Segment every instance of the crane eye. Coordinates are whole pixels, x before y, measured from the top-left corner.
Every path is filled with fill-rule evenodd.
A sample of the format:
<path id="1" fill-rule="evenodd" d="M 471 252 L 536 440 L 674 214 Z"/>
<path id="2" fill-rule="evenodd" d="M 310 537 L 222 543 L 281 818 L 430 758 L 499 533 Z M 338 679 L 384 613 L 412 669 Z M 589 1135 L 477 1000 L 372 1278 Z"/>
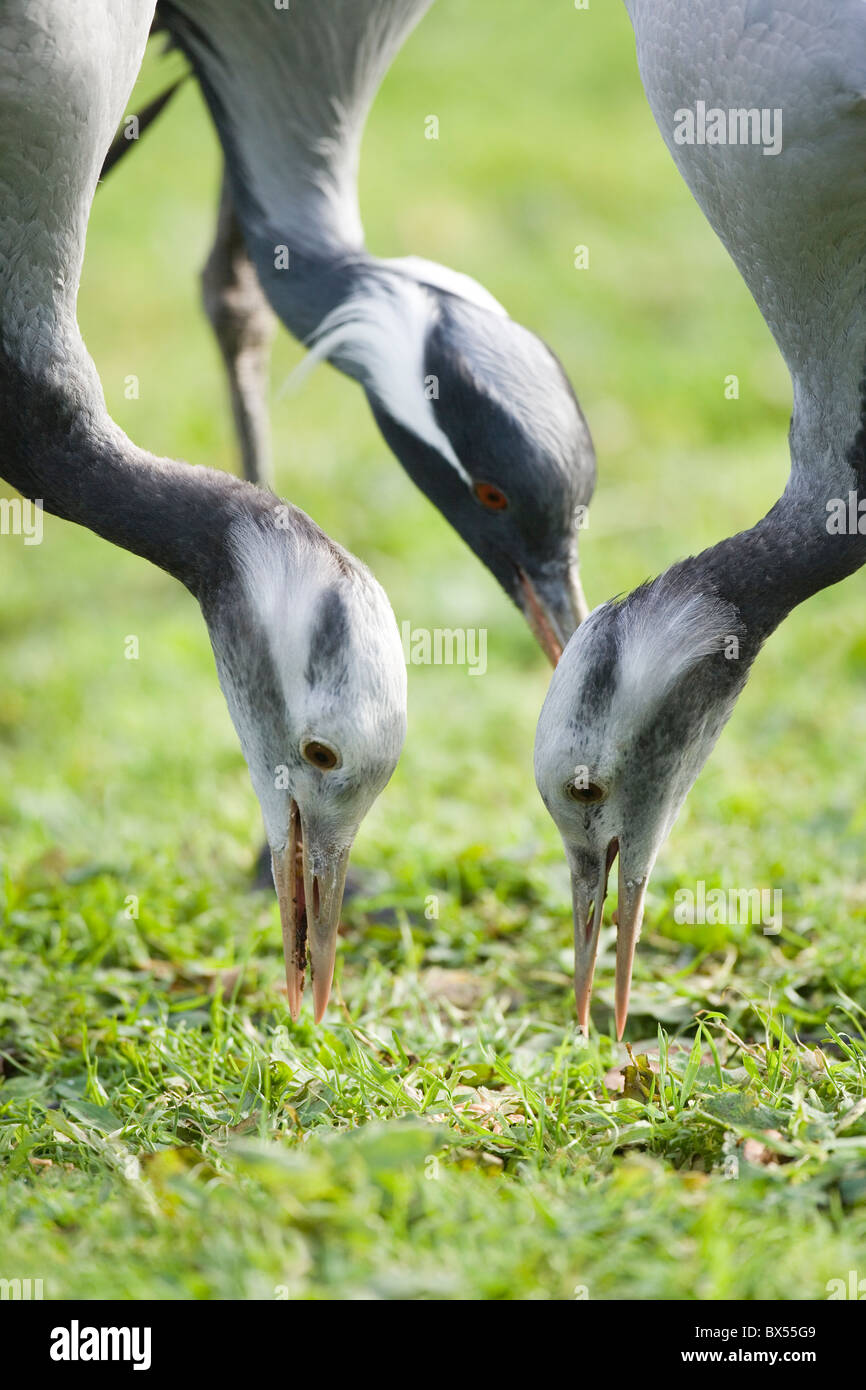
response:
<path id="1" fill-rule="evenodd" d="M 329 771 L 340 765 L 341 760 L 338 751 L 330 744 L 320 739 L 309 738 L 302 741 L 300 747 L 301 754 L 307 762 L 322 771 Z"/>
<path id="2" fill-rule="evenodd" d="M 573 800 L 582 804 L 595 804 L 603 800 L 606 795 L 606 790 L 600 784 L 589 781 L 585 786 L 573 781 L 566 785 L 567 795 Z"/>
<path id="3" fill-rule="evenodd" d="M 473 494 L 483 507 L 489 510 L 498 511 L 507 509 L 509 505 L 508 498 L 500 489 L 491 483 L 483 482 L 476 482 L 473 486 Z"/>

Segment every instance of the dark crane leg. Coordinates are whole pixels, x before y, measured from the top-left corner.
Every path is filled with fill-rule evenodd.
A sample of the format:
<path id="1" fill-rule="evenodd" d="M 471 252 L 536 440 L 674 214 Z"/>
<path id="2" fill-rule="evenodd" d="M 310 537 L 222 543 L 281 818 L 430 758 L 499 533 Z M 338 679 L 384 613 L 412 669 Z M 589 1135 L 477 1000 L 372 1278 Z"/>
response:
<path id="1" fill-rule="evenodd" d="M 228 179 L 224 171 L 215 239 L 201 276 L 203 303 L 219 344 L 227 371 L 236 430 L 240 445 L 244 477 L 254 483 L 270 487 L 273 479 L 267 399 L 267 389 L 270 349 L 276 326 L 276 319 L 261 289 L 255 269 L 247 253 L 234 209 Z"/>

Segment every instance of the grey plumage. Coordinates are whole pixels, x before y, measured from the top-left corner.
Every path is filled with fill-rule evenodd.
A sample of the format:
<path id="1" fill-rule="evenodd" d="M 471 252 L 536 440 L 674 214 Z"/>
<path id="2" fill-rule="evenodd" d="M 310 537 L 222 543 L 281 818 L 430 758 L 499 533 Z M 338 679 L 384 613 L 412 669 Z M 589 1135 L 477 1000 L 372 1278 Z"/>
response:
<path id="1" fill-rule="evenodd" d="M 469 278 L 417 259 L 381 260 L 366 251 L 357 197 L 358 162 L 364 121 L 383 76 L 407 36 L 429 7 L 430 0 L 294 0 L 290 8 L 277 10 L 270 0 L 161 0 L 160 13 L 178 45 L 187 53 L 203 88 L 224 149 L 234 215 L 268 302 L 294 335 L 362 386 L 386 440 L 408 472 L 489 568 L 523 612 L 553 660 L 586 610 L 579 580 L 577 525 L 593 494 L 596 465 L 589 433 L 570 385 L 555 356 Z M 265 407 L 253 373 L 244 384 L 226 353 L 236 410 L 259 431 Z M 494 516 L 480 499 L 485 485 L 496 488 L 506 502 Z M 227 222 L 217 240 L 218 257 L 234 230 Z"/>
<path id="2" fill-rule="evenodd" d="M 0 29 L 0 416 L 2 423 L 2 475 L 53 512 L 157 564 L 181 581 L 198 600 L 208 626 L 218 674 L 264 816 L 283 922 L 290 1008 L 297 1017 L 308 948 L 317 1018 L 324 1012 L 330 987 L 346 862 L 360 821 L 391 775 L 405 735 L 406 672 L 396 624 L 384 593 L 368 571 L 297 509 L 260 489 L 221 473 L 155 457 L 134 445 L 108 415 L 96 371 L 80 336 L 75 311 L 88 216 L 102 160 L 139 66 L 153 9 L 147 0 L 80 0 L 74 8 L 56 7 L 47 0 L 7 0 Z"/>
<path id="3" fill-rule="evenodd" d="M 559 826 L 573 874 L 577 1012 L 585 1028 L 608 868 L 620 854 L 615 1022 L 620 1036 L 625 1025 L 632 960 L 642 916 L 645 890 L 656 856 L 733 707 L 761 645 L 796 604 L 852 573 L 866 561 L 866 539 L 856 528 L 837 534 L 827 523 L 834 501 L 866 488 L 866 154 L 866 7 L 858 0 L 783 0 L 746 6 L 727 0 L 629 0 L 642 77 L 656 120 L 681 173 L 739 268 L 780 346 L 792 376 L 791 474 L 783 496 L 757 525 L 689 559 L 620 601 L 603 605 L 573 637 L 555 674 L 540 718 L 536 742 L 536 778 L 545 803 Z M 784 128 L 782 151 L 769 157 L 759 143 L 698 143 L 677 137 L 681 114 L 701 102 L 724 111 L 742 108 L 781 112 Z M 577 770 L 599 793 L 587 804 Z"/>

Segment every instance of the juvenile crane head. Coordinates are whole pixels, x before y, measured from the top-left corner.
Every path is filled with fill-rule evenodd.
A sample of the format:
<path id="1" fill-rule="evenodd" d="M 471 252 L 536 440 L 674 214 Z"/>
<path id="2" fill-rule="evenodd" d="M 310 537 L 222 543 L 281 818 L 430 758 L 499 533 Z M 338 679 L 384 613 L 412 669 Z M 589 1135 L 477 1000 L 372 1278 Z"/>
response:
<path id="1" fill-rule="evenodd" d="M 571 639 L 556 670 L 539 719 L 535 749 L 535 775 L 541 797 L 561 833 L 571 874 L 575 949 L 575 996 L 579 1022 L 587 1031 L 591 989 L 609 871 L 619 857 L 615 1007 L 617 1034 L 621 1038 L 626 1022 L 634 954 L 641 927 L 647 883 L 659 852 L 697 775 L 711 751 L 746 678 L 749 664 L 741 647 L 742 626 L 735 608 L 701 583 L 693 562 L 686 562 L 622 599 L 601 605 Z"/>
<path id="2" fill-rule="evenodd" d="M 522 612 L 553 664 L 587 611 L 579 577 L 578 534 L 594 490 L 596 471 L 592 440 L 570 383 L 559 361 L 539 338 L 508 317 L 496 300 L 471 278 L 414 257 L 368 264 L 353 295 L 323 321 L 314 339 L 309 365 L 324 357 L 363 384 L 381 432 L 405 469 L 489 569 Z"/>
<path id="3" fill-rule="evenodd" d="M 406 669 L 395 618 L 383 590 L 361 563 L 329 539 L 302 511 L 250 489 L 256 505 L 240 513 L 228 529 L 226 578 L 202 601 L 221 683 L 263 814 L 281 915 L 289 1005 L 293 1018 L 298 1018 L 309 953 L 315 1020 L 320 1021 L 329 999 L 345 879 L 351 847 L 363 817 L 393 774 L 406 730 Z"/>

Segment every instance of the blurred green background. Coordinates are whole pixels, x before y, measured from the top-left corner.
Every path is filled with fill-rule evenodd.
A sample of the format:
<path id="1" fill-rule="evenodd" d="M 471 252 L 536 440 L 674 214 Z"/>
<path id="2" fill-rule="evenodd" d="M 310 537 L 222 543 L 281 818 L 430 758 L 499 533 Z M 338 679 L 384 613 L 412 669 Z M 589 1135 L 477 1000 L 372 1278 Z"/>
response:
<path id="1" fill-rule="evenodd" d="M 862 744 L 866 726 L 866 648 L 859 577 L 807 604 L 774 637 L 657 865 L 638 962 L 629 1038 L 655 1051 L 657 1024 L 691 1041 L 698 1009 L 722 1010 L 737 1038 L 766 1051 L 754 1074 L 721 1027 L 722 1069 L 700 1081 L 746 1107 L 720 1119 L 705 1096 L 704 1119 L 665 1100 L 613 1099 L 607 1073 L 626 1059 L 609 1039 L 613 932 L 605 931 L 593 1012 L 602 1033 L 585 1049 L 573 1032 L 568 884 L 557 836 L 533 788 L 531 742 L 550 672 L 515 609 L 388 454 L 357 387 L 325 367 L 296 396 L 279 389 L 302 353 L 282 330 L 274 353 L 271 398 L 278 489 L 369 564 L 412 626 L 488 628 L 488 671 L 410 667 L 410 731 L 398 773 L 362 827 L 355 856 L 364 891 L 348 905 L 329 1032 L 287 1020 L 276 902 L 247 888 L 260 833 L 258 810 L 215 677 L 206 631 L 191 598 L 157 569 L 49 516 L 42 547 L 0 542 L 0 825 L 5 883 L 0 988 L 0 1143 L 10 1167 L 2 1275 L 54 1269 L 54 1293 L 269 1297 L 283 1270 L 298 1295 L 568 1297 L 579 1282 L 595 1297 L 823 1297 L 824 1281 L 853 1267 L 862 1233 L 864 1123 L 848 1119 L 845 1148 L 803 1106 L 809 1093 L 841 1122 L 862 1091 L 863 1057 L 827 1040 L 826 1020 L 856 1036 L 866 973 Z M 766 326 L 669 160 L 644 100 L 623 5 L 437 0 L 387 76 L 364 137 L 361 207 L 372 252 L 421 255 L 472 274 L 560 355 L 596 439 L 600 483 L 582 546 L 584 585 L 592 605 L 759 518 L 784 487 L 790 384 Z M 96 196 L 80 302 L 80 319 L 113 415 L 139 445 L 201 465 L 236 467 L 221 361 L 199 304 L 198 277 L 212 234 L 221 160 L 207 114 L 191 82 Z M 786 929 L 775 939 L 752 927 L 677 928 L 672 894 L 701 878 L 711 885 L 782 888 Z M 416 1071 L 453 1082 L 456 1057 L 469 1060 L 491 1095 L 517 1094 L 522 1127 L 445 1101 Z M 389 1151 L 388 1134 L 410 1135 L 425 1155 L 433 1142 L 408 1116 L 445 1113 L 452 1195 Z M 345 1177 L 334 1141 L 363 1122 L 381 1126 L 386 1156 Z M 184 64 L 151 46 L 132 112 Z M 791 1151 L 748 1164 L 741 1145 L 770 1128 Z M 624 1148 L 607 1135 L 618 1104 L 639 1130 Z M 225 1147 L 240 1129 L 279 1154 Z M 322 1128 L 322 1153 L 285 1142 Z M 279 1194 L 310 1191 L 315 1219 Z M 439 115 L 440 140 L 423 138 L 427 115 Z M 740 1182 L 726 1182 L 724 1160 L 743 1162 Z M 589 269 L 573 268 L 577 245 L 589 247 Z M 135 634 L 141 658 L 125 660 L 125 637 Z M 439 919 L 423 917 L 428 894 L 439 897 Z M 517 1229 L 543 1207 L 551 1223 Z M 739 400 L 724 396 L 729 375 L 739 377 Z"/>

